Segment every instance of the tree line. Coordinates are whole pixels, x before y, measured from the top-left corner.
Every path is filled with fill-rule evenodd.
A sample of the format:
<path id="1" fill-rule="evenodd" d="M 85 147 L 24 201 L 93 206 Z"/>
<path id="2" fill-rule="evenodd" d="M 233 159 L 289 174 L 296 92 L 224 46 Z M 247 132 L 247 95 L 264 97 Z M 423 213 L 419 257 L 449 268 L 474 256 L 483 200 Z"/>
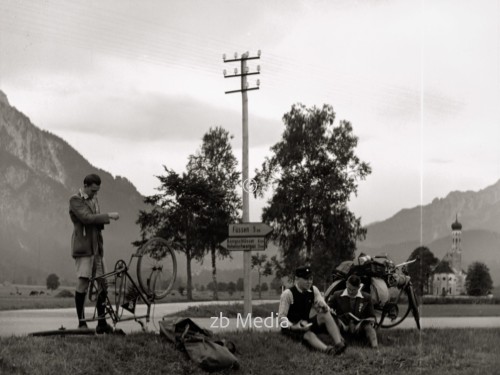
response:
<path id="1" fill-rule="evenodd" d="M 275 273 L 277 278 L 291 277 L 295 268 L 304 263 L 310 264 L 314 271 L 316 283 L 327 283 L 332 269 L 342 261 L 353 258 L 356 240 L 364 238 L 366 230 L 361 224 L 361 220 L 348 209 L 347 204 L 351 196 L 357 193 L 357 184 L 371 172 L 370 166 L 359 159 L 355 152 L 358 140 L 354 134 L 352 125 L 347 121 L 335 122 L 335 113 L 331 105 L 307 107 L 296 103 L 283 117 L 284 128 L 281 140 L 271 147 L 272 156 L 266 159 L 260 169 L 255 170 L 254 182 L 256 188 L 253 196 L 263 196 L 267 189 L 272 188 L 272 195 L 263 211 L 262 220 L 274 228 L 271 240 L 279 246 L 280 256 L 267 259 L 266 254 L 257 254 L 252 257 L 252 267 L 258 270 L 259 278 Z M 134 243 L 138 247 L 152 237 L 158 236 L 169 240 L 177 251 L 184 254 L 186 261 L 186 290 L 188 299 L 192 299 L 192 284 L 191 265 L 193 261 L 200 262 L 209 254 L 212 268 L 213 299 L 218 300 L 216 260 L 230 256 L 230 252 L 218 245 L 228 236 L 228 224 L 241 222 L 241 177 L 230 141 L 234 137 L 221 127 L 210 128 L 203 137 L 200 148 L 188 157 L 185 171 L 179 174 L 164 164 L 164 174 L 157 177 L 159 181 L 158 193 L 145 198 L 147 209 L 141 211 L 137 220 L 142 238 Z"/>

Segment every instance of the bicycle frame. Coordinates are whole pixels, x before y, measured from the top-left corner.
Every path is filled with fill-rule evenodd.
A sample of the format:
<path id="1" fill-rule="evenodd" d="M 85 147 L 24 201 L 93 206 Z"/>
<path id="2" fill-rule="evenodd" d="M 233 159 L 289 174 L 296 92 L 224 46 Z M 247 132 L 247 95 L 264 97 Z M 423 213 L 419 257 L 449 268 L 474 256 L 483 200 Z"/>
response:
<path id="1" fill-rule="evenodd" d="M 145 319 L 149 324 L 150 316 L 151 306 L 155 299 L 147 296 L 137 284 L 131 276 L 128 271 L 132 262 L 133 258 L 141 256 L 133 253 L 127 265 L 122 259 L 116 262 L 114 271 L 106 273 L 102 275 L 94 277 L 90 279 L 89 300 L 97 302 L 97 297 L 104 289 L 106 294 L 105 297 L 105 311 L 104 320 L 108 314 L 115 327 L 117 323 L 124 321 L 129 321 L 134 320 L 140 324 L 142 329 L 145 330 L 145 324 L 139 319 Z M 133 311 L 117 305 L 115 309 L 109 297 L 108 284 L 107 279 L 114 278 L 115 283 L 117 277 L 125 277 L 125 286 L 129 281 L 136 296 L 134 303 L 134 307 Z M 140 300 L 146 305 L 147 310 L 145 315 L 135 315 L 135 307 Z M 117 296 L 115 292 L 115 301 L 123 301 L 123 297 L 126 291 L 120 287 Z M 84 321 L 95 321 L 101 319 L 97 314 L 97 304 L 94 310 L 93 318 Z M 133 316 L 122 317 L 123 309 L 132 312 Z"/>

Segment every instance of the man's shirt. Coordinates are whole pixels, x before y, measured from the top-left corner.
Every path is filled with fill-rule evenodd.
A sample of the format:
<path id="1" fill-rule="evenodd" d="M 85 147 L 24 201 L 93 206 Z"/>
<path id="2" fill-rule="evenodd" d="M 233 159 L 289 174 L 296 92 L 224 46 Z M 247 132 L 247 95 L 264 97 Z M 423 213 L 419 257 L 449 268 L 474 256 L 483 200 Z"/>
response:
<path id="1" fill-rule="evenodd" d="M 294 303 L 293 295 L 290 289 L 286 289 L 281 295 L 279 308 L 278 315 L 278 322 L 286 322 L 288 326 L 292 325 L 287 316 L 291 305 Z M 321 306 L 319 307 L 329 308 L 317 287 L 316 288 L 313 284 L 312 289 L 314 297 L 314 306 Z M 295 282 L 295 286 L 299 292 L 305 292 L 298 287 L 299 286 Z"/>

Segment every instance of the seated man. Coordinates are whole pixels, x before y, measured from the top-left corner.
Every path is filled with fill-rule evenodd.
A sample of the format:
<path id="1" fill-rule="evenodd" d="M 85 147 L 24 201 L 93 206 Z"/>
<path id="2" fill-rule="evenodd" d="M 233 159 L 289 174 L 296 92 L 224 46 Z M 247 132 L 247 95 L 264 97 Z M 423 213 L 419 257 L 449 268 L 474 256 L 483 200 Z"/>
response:
<path id="1" fill-rule="evenodd" d="M 329 300 L 329 304 L 333 309 L 337 316 L 337 320 L 340 327 L 343 332 L 353 334 L 358 334 L 362 333 L 366 335 L 372 348 L 377 348 L 378 344 L 376 332 L 374 327 L 375 319 L 375 314 L 370 294 L 361 291 L 361 279 L 356 275 L 351 275 L 347 280 L 346 289 L 334 292 L 332 296 Z"/>
<path id="2" fill-rule="evenodd" d="M 330 312 L 330 310 L 317 288 L 312 285 L 313 280 L 311 268 L 307 266 L 303 266 L 296 269 L 295 274 L 295 285 L 291 288 L 284 291 L 281 296 L 278 317 L 281 327 L 286 326 L 289 328 L 281 328 L 283 333 L 295 339 L 308 343 L 311 347 L 329 354 L 341 354 L 345 349 L 345 345 L 340 334 L 340 332 Z M 330 346 L 323 343 L 316 334 L 325 331 L 325 327 L 328 333 L 333 339 L 335 346 Z M 318 312 L 310 318 L 312 307 Z"/>

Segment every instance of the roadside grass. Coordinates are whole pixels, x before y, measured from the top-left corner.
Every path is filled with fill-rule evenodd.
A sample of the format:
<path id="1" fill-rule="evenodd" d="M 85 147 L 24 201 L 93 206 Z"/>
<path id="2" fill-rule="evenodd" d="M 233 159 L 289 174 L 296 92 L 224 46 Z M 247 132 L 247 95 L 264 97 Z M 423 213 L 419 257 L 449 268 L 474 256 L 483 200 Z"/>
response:
<path id="1" fill-rule="evenodd" d="M 421 317 L 487 317 L 500 316 L 500 305 L 461 305 L 425 305 L 421 306 Z M 219 316 L 222 311 L 224 317 L 235 318 L 238 314 L 243 314 L 243 304 L 239 303 L 225 305 L 209 304 L 210 305 L 193 306 L 173 314 L 169 316 L 204 318 Z M 261 304 L 252 306 L 252 316 L 265 318 L 278 311 L 279 303 L 270 303 L 268 304 Z"/>
<path id="2" fill-rule="evenodd" d="M 461 375 L 498 373 L 500 362 L 498 347 L 500 343 L 500 329 L 428 329 L 424 331 L 394 329 L 379 331 L 380 351 L 375 351 L 356 341 L 350 342 L 347 351 L 341 356 L 333 356 L 311 351 L 302 345 L 284 337 L 279 332 L 256 332 L 244 331 L 225 333 L 223 337 L 234 342 L 237 346 L 240 369 L 223 371 L 222 374 L 344 374 L 348 375 L 361 374 L 454 374 Z M 153 333 L 139 333 L 126 336 L 103 336 L 18 337 L 0 338 L 0 374 L 38 374 L 42 375 L 65 374 L 205 374 L 162 337 Z"/>

